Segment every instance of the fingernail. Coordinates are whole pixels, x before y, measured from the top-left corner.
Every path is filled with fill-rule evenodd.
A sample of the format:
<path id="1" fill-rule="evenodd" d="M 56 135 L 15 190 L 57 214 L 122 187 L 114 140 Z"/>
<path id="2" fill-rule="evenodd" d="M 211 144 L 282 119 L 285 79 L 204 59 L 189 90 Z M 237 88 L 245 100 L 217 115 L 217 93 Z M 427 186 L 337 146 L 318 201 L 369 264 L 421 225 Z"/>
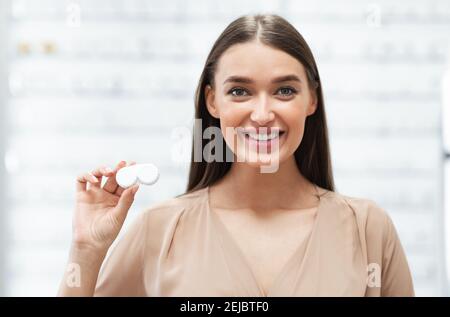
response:
<path id="1" fill-rule="evenodd" d="M 136 194 L 137 190 L 138 192 L 139 186 L 140 185 L 134 185 L 134 188 L 132 190 L 133 195 Z"/>
<path id="2" fill-rule="evenodd" d="M 108 167 L 106 167 L 105 170 L 106 173 L 108 173 L 112 172 L 112 169 Z"/>
<path id="3" fill-rule="evenodd" d="M 98 182 L 98 180 L 94 175 L 90 174 L 89 175 L 90 177 L 93 182 Z"/>

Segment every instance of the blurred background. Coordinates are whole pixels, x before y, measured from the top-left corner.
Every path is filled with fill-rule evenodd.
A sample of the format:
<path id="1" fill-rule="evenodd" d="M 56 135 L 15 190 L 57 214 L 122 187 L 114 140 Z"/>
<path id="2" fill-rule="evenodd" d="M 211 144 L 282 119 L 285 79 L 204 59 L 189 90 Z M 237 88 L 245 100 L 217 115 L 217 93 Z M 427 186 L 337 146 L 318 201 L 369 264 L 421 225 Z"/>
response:
<path id="1" fill-rule="evenodd" d="M 345 195 L 369 198 L 375 201 L 390 214 L 396 226 L 409 260 L 417 296 L 449 296 L 450 184 L 450 0 L 316 1 L 282 0 L 165 0 L 78 0 L 0 0 L 0 296 L 55 296 L 69 252 L 76 175 L 100 165 L 114 165 L 122 159 L 156 163 L 160 169 L 160 181 L 152 187 L 141 187 L 124 227 L 144 208 L 183 192 L 186 186 L 194 103 L 194 91 L 207 55 L 217 37 L 232 20 L 247 13 L 277 13 L 293 24 L 308 42 L 316 58 L 323 83 L 326 110 L 330 126 L 331 147 L 337 191 Z"/>

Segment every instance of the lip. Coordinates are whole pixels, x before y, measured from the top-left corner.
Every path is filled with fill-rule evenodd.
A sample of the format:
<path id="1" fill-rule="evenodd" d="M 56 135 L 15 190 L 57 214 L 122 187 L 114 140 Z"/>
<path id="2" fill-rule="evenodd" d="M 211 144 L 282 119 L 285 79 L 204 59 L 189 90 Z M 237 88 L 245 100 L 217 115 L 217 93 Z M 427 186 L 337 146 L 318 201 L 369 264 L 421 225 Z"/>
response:
<path id="1" fill-rule="evenodd" d="M 245 142 L 246 148 L 249 148 L 255 151 L 260 152 L 265 151 L 262 153 L 271 153 L 273 149 L 280 146 L 282 140 L 284 140 L 286 133 L 285 131 L 279 128 L 262 127 L 258 128 L 252 128 L 237 128 L 236 130 L 238 134 Z M 269 140 L 256 140 L 252 138 L 247 134 L 252 133 L 263 133 L 270 134 L 274 132 L 278 136 Z"/>

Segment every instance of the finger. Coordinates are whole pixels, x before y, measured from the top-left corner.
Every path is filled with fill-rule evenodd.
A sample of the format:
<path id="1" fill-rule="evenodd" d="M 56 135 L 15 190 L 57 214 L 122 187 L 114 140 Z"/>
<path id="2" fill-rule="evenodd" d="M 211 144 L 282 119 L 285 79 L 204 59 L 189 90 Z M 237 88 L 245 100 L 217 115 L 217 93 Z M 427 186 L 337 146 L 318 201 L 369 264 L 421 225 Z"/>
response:
<path id="1" fill-rule="evenodd" d="M 76 186 L 77 192 L 85 191 L 88 183 L 94 184 L 98 182 L 98 179 L 95 177 L 90 173 L 85 173 L 78 176 L 77 177 Z"/>
<path id="2" fill-rule="evenodd" d="M 125 189 L 119 186 L 118 186 L 114 194 L 118 196 L 121 196 Z M 135 165 L 137 163 L 134 161 L 129 161 L 131 162 L 127 163 L 127 166 Z"/>
<path id="3" fill-rule="evenodd" d="M 121 223 L 123 223 L 131 206 L 134 201 L 135 195 L 139 188 L 139 184 L 137 184 L 130 187 L 123 191 L 123 194 L 121 195 L 116 208 L 114 210 L 115 215 L 120 222 Z"/>
<path id="4" fill-rule="evenodd" d="M 124 161 L 120 161 L 122 162 L 119 162 L 113 171 L 113 173 L 108 179 L 103 187 L 104 190 L 110 193 L 114 193 L 117 189 L 118 185 L 116 179 L 116 175 L 117 171 L 126 165 L 126 162 Z"/>
<path id="5" fill-rule="evenodd" d="M 99 167 L 93 171 L 92 170 L 92 174 L 100 181 L 91 185 L 94 187 L 100 187 L 103 177 L 104 176 L 109 176 L 114 172 L 108 167 L 102 166 L 100 167 Z"/>

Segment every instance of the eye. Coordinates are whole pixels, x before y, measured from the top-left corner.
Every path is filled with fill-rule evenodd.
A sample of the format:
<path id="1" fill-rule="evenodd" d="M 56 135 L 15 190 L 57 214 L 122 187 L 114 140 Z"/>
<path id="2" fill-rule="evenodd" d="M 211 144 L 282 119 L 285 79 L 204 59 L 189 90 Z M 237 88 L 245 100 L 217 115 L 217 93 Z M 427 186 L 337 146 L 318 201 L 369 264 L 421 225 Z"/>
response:
<path id="1" fill-rule="evenodd" d="M 290 96 L 297 93 L 297 90 L 291 87 L 282 87 L 277 91 L 282 92 L 281 95 L 286 96 Z"/>
<path id="2" fill-rule="evenodd" d="M 244 89 L 239 87 L 235 87 L 228 91 L 228 94 L 231 94 L 232 96 L 239 97 L 245 96 L 245 95 L 241 93 L 246 93 L 248 92 Z"/>

